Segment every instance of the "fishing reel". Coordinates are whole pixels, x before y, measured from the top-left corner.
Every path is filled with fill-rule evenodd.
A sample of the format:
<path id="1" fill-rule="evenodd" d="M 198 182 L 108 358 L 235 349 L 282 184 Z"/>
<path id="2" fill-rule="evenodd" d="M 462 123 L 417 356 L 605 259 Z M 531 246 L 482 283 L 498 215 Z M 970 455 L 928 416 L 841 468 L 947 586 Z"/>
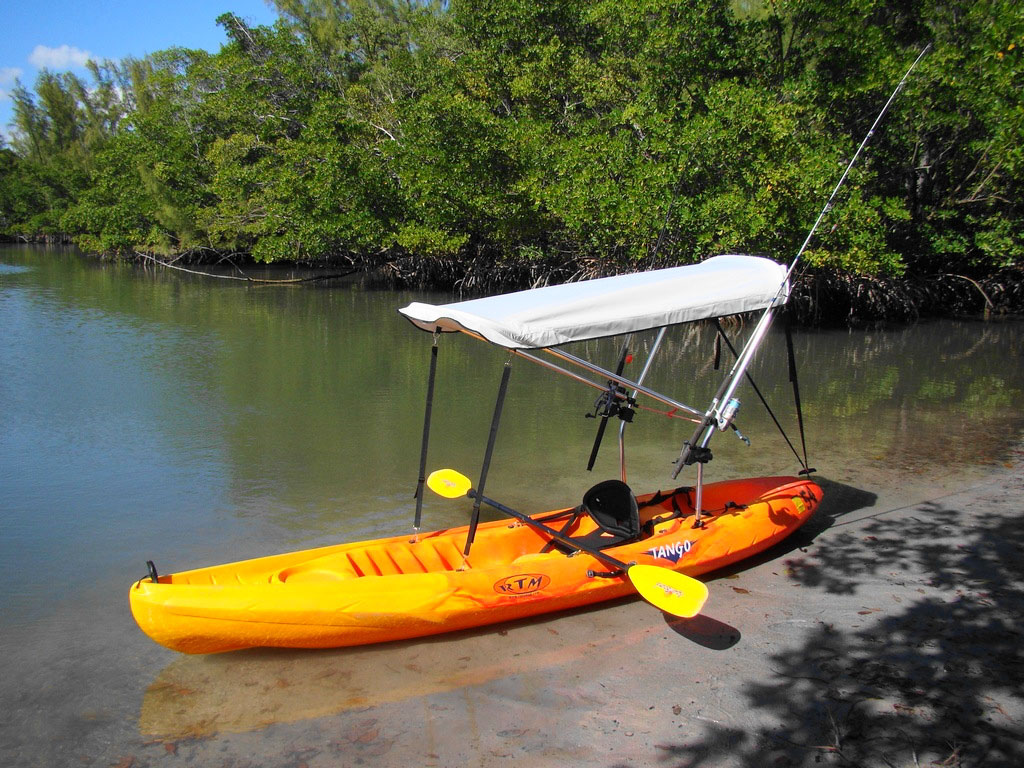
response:
<path id="1" fill-rule="evenodd" d="M 608 388 L 596 400 L 592 412 L 585 413 L 585 418 L 599 418 L 606 419 L 617 416 L 621 420 L 627 423 L 631 423 L 635 414 L 636 400 L 626 394 L 626 389 L 615 381 L 608 381 Z"/>
<path id="2" fill-rule="evenodd" d="M 635 414 L 636 400 L 626 394 L 625 388 L 615 381 L 609 380 L 607 389 L 599 396 L 594 405 L 593 412 L 584 414 L 586 418 L 600 418 L 598 429 L 587 466 L 588 472 L 593 469 L 609 418 L 615 416 L 625 423 L 631 423 Z"/>
<path id="3" fill-rule="evenodd" d="M 715 417 L 716 424 L 718 429 L 723 432 L 730 429 L 735 433 L 738 438 L 748 446 L 752 445 L 750 440 L 744 436 L 733 422 L 740 407 L 740 401 L 736 398 L 731 398 Z"/>

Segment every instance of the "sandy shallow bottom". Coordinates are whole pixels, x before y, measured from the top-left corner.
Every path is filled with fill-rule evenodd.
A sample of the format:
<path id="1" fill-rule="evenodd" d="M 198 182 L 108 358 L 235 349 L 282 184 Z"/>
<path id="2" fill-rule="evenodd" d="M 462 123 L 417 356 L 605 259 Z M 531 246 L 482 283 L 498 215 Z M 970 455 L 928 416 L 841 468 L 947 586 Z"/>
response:
<path id="1" fill-rule="evenodd" d="M 114 601 L 106 589 L 72 593 L 54 614 L 8 636 L 3 651 L 0 763 L 5 766 L 294 766 L 413 765 L 421 766 L 576 765 L 591 766 L 1022 765 L 1024 756 L 1024 449 L 1018 446 L 996 463 L 966 473 L 920 476 L 884 467 L 860 487 L 825 480 L 826 503 L 805 529 L 759 560 L 713 579 L 706 614 L 688 621 L 667 617 L 640 600 L 627 600 L 584 611 L 425 641 L 324 652 L 250 651 L 207 657 L 185 657 L 152 645 L 135 627 L 127 611 L 127 587 Z"/>

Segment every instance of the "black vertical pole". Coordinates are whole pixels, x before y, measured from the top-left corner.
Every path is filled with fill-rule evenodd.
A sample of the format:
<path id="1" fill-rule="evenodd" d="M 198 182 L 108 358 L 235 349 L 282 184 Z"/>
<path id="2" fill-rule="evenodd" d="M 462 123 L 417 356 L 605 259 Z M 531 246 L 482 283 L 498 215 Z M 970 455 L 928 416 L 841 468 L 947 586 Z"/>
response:
<path id="1" fill-rule="evenodd" d="M 475 499 L 466 543 L 464 551 L 464 557 L 468 557 L 476 532 L 479 521 L 481 502 L 498 429 L 511 370 L 511 357 L 505 364 L 503 370 L 489 434 L 479 481 L 477 485 Z"/>
<path id="2" fill-rule="evenodd" d="M 431 419 L 438 351 L 438 329 L 434 335 L 434 340 L 431 352 L 428 380 L 419 472 L 418 482 L 415 494 L 416 504 L 414 523 L 414 536 L 418 535 L 421 524 L 422 511 Z"/>
<path id="3" fill-rule="evenodd" d="M 608 421 L 613 410 L 612 406 L 615 405 L 613 392 L 617 391 L 618 386 L 617 382 L 610 381 L 607 396 L 614 399 L 610 402 L 606 402 L 602 413 L 598 414 L 600 420 L 597 432 L 590 456 L 586 467 L 587 471 L 592 471 L 595 464 L 598 453 Z M 621 376 L 629 354 L 631 335 L 626 337 L 622 347 L 615 372 L 615 376 Z"/>

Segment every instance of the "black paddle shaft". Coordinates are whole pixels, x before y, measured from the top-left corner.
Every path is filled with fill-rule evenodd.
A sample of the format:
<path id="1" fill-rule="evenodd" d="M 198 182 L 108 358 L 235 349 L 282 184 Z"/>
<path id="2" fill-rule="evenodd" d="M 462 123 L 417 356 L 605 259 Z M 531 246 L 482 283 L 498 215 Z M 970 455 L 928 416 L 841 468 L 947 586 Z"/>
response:
<path id="1" fill-rule="evenodd" d="M 585 553 L 602 560 L 616 568 L 626 571 L 635 563 L 627 564 L 600 550 L 580 543 L 552 528 L 528 516 L 501 503 L 484 496 L 472 488 L 467 495 L 479 502 L 485 503 L 497 510 L 524 523 L 533 527 L 574 549 Z"/>

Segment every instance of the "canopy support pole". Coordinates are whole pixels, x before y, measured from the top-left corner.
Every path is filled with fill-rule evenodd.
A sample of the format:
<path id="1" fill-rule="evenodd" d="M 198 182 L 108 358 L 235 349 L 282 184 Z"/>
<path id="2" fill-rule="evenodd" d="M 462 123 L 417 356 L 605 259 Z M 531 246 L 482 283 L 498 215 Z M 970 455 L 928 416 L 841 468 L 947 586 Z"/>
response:
<path id="1" fill-rule="evenodd" d="M 553 356 L 593 372 L 600 376 L 606 377 L 627 388 L 635 388 L 637 392 L 696 416 L 702 415 L 698 410 L 653 391 L 639 383 L 620 375 L 616 375 L 598 366 L 555 347 L 543 349 Z"/>
<path id="2" fill-rule="evenodd" d="M 673 408 L 698 417 L 703 415 L 700 411 L 679 401 L 643 386 L 626 377 L 616 374 L 556 348 L 547 348 L 543 350 L 553 356 L 574 364 L 599 376 L 605 377 L 611 381 L 626 388 L 632 387 L 642 394 Z M 547 369 L 564 375 L 573 380 L 601 391 L 607 391 L 607 385 L 603 386 L 563 367 L 520 349 L 513 349 L 513 354 L 531 361 Z"/>
<path id="3" fill-rule="evenodd" d="M 481 502 L 493 452 L 510 376 L 512 354 L 504 365 L 489 434 L 479 481 L 477 485 L 477 495 L 474 502 L 471 519 L 463 555 L 464 559 L 468 558 L 475 536 L 479 521 L 481 506 Z"/>
<path id="4" fill-rule="evenodd" d="M 703 473 L 704 463 L 698 463 L 696 477 L 695 508 L 695 515 L 694 522 L 692 527 L 696 529 L 703 528 L 704 524 L 702 518 Z"/>
<path id="5" fill-rule="evenodd" d="M 654 358 L 658 351 L 667 331 L 667 327 L 662 327 L 658 333 L 646 360 L 643 368 L 637 380 L 638 387 L 642 385 L 651 367 Z M 626 467 L 624 435 L 627 421 L 623 419 L 620 424 L 618 437 L 620 465 L 620 478 L 623 483 L 626 483 Z M 639 393 L 639 389 L 635 389 L 632 394 L 632 398 L 634 401 Z"/>
<path id="6" fill-rule="evenodd" d="M 682 411 L 693 416 L 702 417 L 702 413 L 693 407 L 643 386 L 622 375 L 618 375 L 555 347 L 543 348 L 549 354 L 621 385 L 626 388 L 635 388 L 637 392 L 669 406 L 673 409 Z M 545 360 L 522 349 L 513 348 L 509 350 L 511 354 L 527 359 L 551 371 L 562 374 L 575 381 L 600 391 L 607 391 L 607 385 L 601 385 L 552 362 Z M 471 337 L 489 343 L 486 338 L 475 332 L 462 329 L 461 332 Z"/>
<path id="7" fill-rule="evenodd" d="M 413 543 L 418 541 L 420 531 L 426 474 L 427 459 L 436 373 L 438 352 L 438 341 L 441 329 L 436 327 L 433 336 L 433 342 L 429 369 L 421 450 L 419 474 L 415 495 L 416 505 L 414 518 Z"/>

